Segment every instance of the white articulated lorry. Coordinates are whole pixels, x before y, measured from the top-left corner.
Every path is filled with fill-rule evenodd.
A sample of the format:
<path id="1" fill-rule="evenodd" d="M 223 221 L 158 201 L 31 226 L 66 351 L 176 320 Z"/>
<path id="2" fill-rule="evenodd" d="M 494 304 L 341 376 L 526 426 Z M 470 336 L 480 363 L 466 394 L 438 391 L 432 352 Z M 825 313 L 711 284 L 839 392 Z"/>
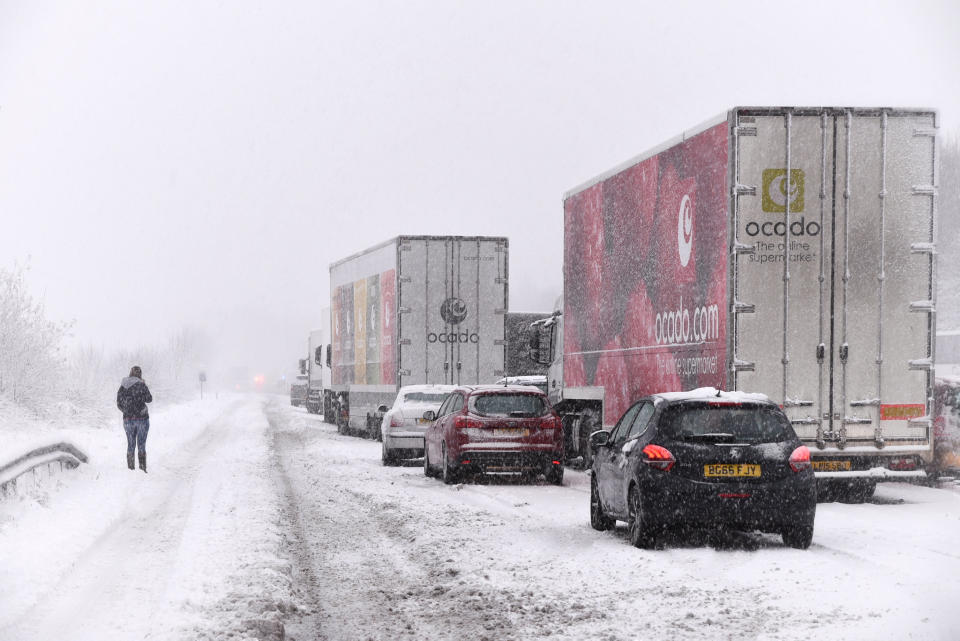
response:
<path id="1" fill-rule="evenodd" d="M 307 363 L 308 387 L 305 405 L 308 412 L 315 414 L 322 414 L 325 421 L 332 422 L 336 419 L 333 409 L 333 395 L 331 387 L 331 377 L 330 360 L 332 356 L 332 349 L 328 338 L 330 334 L 327 325 L 329 321 L 329 309 L 324 308 L 321 312 L 325 322 L 322 327 L 311 331 L 308 338 L 308 356 Z"/>
<path id="2" fill-rule="evenodd" d="M 341 431 L 360 431 L 371 437 L 377 437 L 383 413 L 392 405 L 401 386 L 417 384 L 472 384 L 491 383 L 503 376 L 506 350 L 504 319 L 508 306 L 508 240 L 500 237 L 428 236 L 400 236 L 330 265 L 332 349 L 331 386 L 337 409 L 336 421 Z"/>
<path id="3" fill-rule="evenodd" d="M 565 417 L 568 456 L 590 456 L 586 444 L 590 431 L 612 425 L 633 400 L 650 393 L 687 390 L 704 386 L 763 393 L 783 406 L 800 438 L 810 446 L 821 487 L 865 498 L 880 479 L 922 476 L 932 456 L 932 405 L 935 316 L 935 234 L 937 174 L 937 113 L 926 109 L 799 108 L 737 108 L 568 192 L 564 198 L 564 294 L 553 316 L 536 323 L 540 334 L 531 344 L 532 355 L 549 364 L 550 398 Z"/>

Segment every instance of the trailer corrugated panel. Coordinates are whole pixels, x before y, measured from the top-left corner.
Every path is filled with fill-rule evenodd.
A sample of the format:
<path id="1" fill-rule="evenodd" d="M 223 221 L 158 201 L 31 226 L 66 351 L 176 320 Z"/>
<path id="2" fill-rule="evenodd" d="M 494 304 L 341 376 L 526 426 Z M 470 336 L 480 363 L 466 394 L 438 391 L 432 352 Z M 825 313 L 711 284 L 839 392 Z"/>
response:
<path id="1" fill-rule="evenodd" d="M 730 387 L 762 392 L 782 402 L 800 437 L 824 447 L 848 448 L 909 447 L 929 448 L 934 316 L 935 112 L 889 109 L 794 109 L 744 108 L 732 112 L 733 149 L 731 210 L 735 234 L 731 247 L 732 318 L 731 345 L 734 368 Z"/>
<path id="2" fill-rule="evenodd" d="M 508 292 L 508 244 L 506 238 L 470 237 L 406 237 L 399 238 L 398 249 L 399 362 L 400 384 L 466 384 L 491 383 L 503 374 L 505 354 L 504 325 Z"/>

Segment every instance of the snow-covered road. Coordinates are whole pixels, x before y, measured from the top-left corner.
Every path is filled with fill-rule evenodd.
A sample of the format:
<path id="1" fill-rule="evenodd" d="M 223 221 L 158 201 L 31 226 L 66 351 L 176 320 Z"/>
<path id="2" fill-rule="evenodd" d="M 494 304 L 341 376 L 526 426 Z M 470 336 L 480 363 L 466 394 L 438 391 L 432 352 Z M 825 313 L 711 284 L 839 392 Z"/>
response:
<path id="1" fill-rule="evenodd" d="M 813 546 L 807 552 L 788 549 L 773 536 L 731 533 L 718 548 L 697 537 L 670 541 L 665 550 L 647 551 L 630 548 L 622 525 L 613 532 L 594 532 L 588 524 L 588 476 L 568 470 L 564 486 L 496 479 L 450 486 L 424 476 L 421 466 L 381 467 L 379 443 L 338 435 L 333 427 L 275 397 L 243 397 L 157 415 L 150 436 L 152 467 L 148 476 L 122 469 L 119 441 L 110 456 L 103 455 L 36 501 L 0 502 L 0 639 L 208 639 L 279 638 L 279 622 L 285 626 L 287 639 L 694 639 L 958 639 L 960 628 L 960 492 L 897 484 L 881 486 L 873 503 L 862 505 L 820 504 Z"/>

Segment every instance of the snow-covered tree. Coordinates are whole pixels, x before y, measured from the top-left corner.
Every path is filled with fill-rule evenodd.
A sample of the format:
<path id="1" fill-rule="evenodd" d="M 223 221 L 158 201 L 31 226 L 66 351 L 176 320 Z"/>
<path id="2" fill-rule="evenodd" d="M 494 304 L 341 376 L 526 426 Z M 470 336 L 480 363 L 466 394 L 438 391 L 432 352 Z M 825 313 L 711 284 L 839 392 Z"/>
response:
<path id="1" fill-rule="evenodd" d="M 26 266 L 16 264 L 11 270 L 0 268 L 0 396 L 17 404 L 38 407 L 50 398 L 50 391 L 57 386 L 64 364 L 62 343 L 70 325 L 47 320 L 42 302 L 35 301 L 29 292 L 25 282 Z"/>

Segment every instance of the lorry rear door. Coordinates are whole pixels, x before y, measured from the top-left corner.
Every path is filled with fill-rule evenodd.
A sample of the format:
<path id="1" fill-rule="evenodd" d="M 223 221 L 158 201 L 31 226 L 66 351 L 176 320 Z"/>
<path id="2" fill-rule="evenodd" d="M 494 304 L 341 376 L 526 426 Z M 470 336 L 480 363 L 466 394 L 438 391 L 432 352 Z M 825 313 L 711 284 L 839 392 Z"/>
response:
<path id="1" fill-rule="evenodd" d="M 731 113 L 731 178 L 731 325 L 732 383 L 735 389 L 763 392 L 783 405 L 799 436 L 822 447 L 924 445 L 930 442 L 929 402 L 932 380 L 934 309 L 934 209 L 936 113 L 928 111 L 903 111 L 888 109 L 739 109 Z"/>
<path id="2" fill-rule="evenodd" d="M 400 344 L 399 349 L 401 384 L 471 384 L 492 383 L 503 374 L 505 357 L 504 318 L 507 307 L 507 239 L 472 237 L 401 237 L 398 245 L 399 287 L 398 303 Z"/>

